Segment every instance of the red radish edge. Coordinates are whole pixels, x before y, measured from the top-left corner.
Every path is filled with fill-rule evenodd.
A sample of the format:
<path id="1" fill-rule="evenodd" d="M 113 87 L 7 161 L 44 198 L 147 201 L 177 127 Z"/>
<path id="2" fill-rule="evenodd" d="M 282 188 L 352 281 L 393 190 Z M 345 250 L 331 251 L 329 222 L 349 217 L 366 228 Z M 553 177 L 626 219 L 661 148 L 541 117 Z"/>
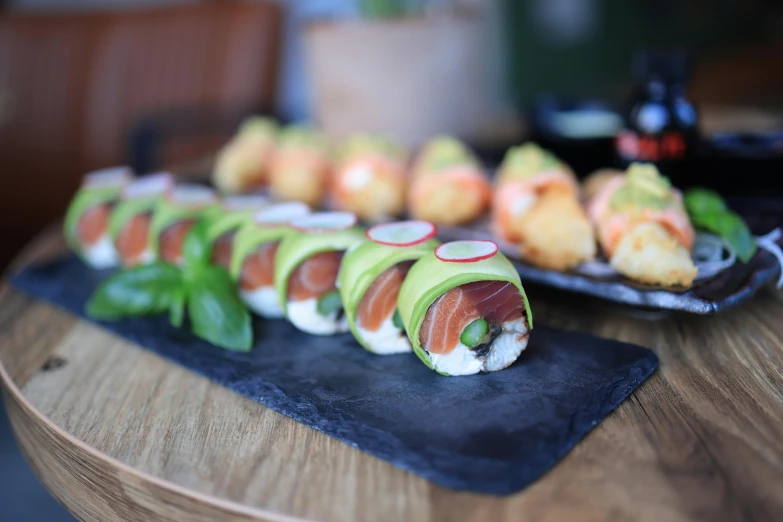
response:
<path id="1" fill-rule="evenodd" d="M 273 204 L 257 212 L 254 216 L 254 222 L 260 226 L 269 226 L 274 227 L 287 225 L 290 221 L 310 214 L 310 208 L 306 204 L 299 202 L 286 202 Z M 285 216 L 285 211 L 286 207 L 298 213 L 291 213 Z M 278 217 L 274 219 L 276 212 Z M 263 219 L 266 214 L 267 218 Z M 281 209 L 283 215 L 281 216 Z"/>
<path id="2" fill-rule="evenodd" d="M 174 177 L 169 173 L 157 173 L 135 178 L 123 189 L 122 197 L 126 199 L 133 199 L 150 197 L 164 194 L 169 195 L 174 186 Z M 133 189 L 137 190 L 140 183 L 148 184 L 159 183 L 163 190 L 143 192 L 140 194 L 133 194 Z"/>
<path id="3" fill-rule="evenodd" d="M 126 166 L 119 166 L 115 167 L 109 167 L 102 169 L 89 172 L 83 176 L 81 186 L 87 188 L 95 188 L 119 186 L 126 185 L 133 180 L 133 175 L 131 169 Z"/>
<path id="4" fill-rule="evenodd" d="M 404 247 L 414 246 L 427 241 L 435 237 L 437 233 L 437 226 L 427 221 L 416 220 L 418 221 L 405 221 L 401 222 L 385 223 L 373 226 L 365 232 L 366 237 L 370 240 L 378 244 L 389 246 Z M 401 243 L 388 241 L 384 241 L 373 236 L 375 232 L 381 232 L 383 228 L 388 228 L 403 225 L 407 225 L 428 227 L 430 230 L 423 235 L 416 239 L 408 242 Z"/>
<path id="5" fill-rule="evenodd" d="M 476 262 L 494 257 L 498 252 L 499 249 L 497 243 L 487 240 L 466 240 L 462 241 L 454 241 L 449 243 L 445 243 L 437 247 L 434 252 L 436 258 L 444 262 L 461 263 L 467 263 Z M 451 258 L 442 256 L 442 251 L 455 243 L 471 243 L 475 244 L 477 243 L 485 245 L 492 245 L 492 251 L 486 254 L 477 256 L 456 259 L 452 257 Z"/>
<path id="6" fill-rule="evenodd" d="M 206 206 L 216 201 L 217 197 L 214 191 L 208 187 L 200 185 L 180 185 L 172 188 L 166 195 L 167 199 L 173 204 L 181 206 L 191 207 Z M 183 194 L 195 193 L 199 196 L 199 200 L 188 200 L 186 197 L 184 201 L 181 198 Z"/>
<path id="7" fill-rule="evenodd" d="M 292 219 L 289 223 L 290 227 L 300 232 L 311 233 L 320 233 L 338 231 L 347 229 L 353 226 L 357 223 L 357 219 L 354 214 L 347 212 L 319 212 Z M 344 219 L 344 223 L 340 223 L 336 226 L 322 226 L 318 226 L 319 222 L 327 221 L 331 218 Z M 314 224 L 308 224 L 309 221 Z"/>

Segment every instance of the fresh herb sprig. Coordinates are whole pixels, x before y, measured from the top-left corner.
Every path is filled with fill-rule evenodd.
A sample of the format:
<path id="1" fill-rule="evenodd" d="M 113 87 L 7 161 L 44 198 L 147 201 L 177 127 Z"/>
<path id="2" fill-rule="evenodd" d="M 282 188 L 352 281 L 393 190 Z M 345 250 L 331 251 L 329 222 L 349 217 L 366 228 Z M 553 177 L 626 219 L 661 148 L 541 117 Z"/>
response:
<path id="1" fill-rule="evenodd" d="M 696 188 L 686 191 L 684 198 L 685 205 L 691 220 L 695 226 L 716 234 L 722 238 L 735 252 L 741 262 L 746 263 L 752 259 L 757 249 L 756 243 L 748 227 L 742 218 L 736 213 L 728 209 L 723 199 L 715 192 L 707 189 Z"/>
<path id="2" fill-rule="evenodd" d="M 250 314 L 237 292 L 236 286 L 224 268 L 210 264 L 211 245 L 207 238 L 205 221 L 201 221 L 192 228 L 185 240 L 183 247 L 183 267 L 178 267 L 160 262 L 121 270 L 111 276 L 98 287 L 85 307 L 88 315 L 93 318 L 110 321 L 131 317 L 168 313 L 171 324 L 181 328 L 187 311 L 191 328 L 195 335 L 217 346 L 234 351 L 249 351 L 252 345 L 252 330 Z"/>

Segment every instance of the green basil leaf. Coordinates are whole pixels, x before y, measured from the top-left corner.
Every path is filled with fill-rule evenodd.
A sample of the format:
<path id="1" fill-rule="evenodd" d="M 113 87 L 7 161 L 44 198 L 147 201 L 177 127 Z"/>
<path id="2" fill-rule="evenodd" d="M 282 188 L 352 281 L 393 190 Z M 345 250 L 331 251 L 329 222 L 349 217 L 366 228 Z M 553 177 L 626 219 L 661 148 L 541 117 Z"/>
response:
<path id="1" fill-rule="evenodd" d="M 700 219 L 699 226 L 717 234 L 724 239 L 727 243 L 735 252 L 739 260 L 744 263 L 750 261 L 757 250 L 757 246 L 753 237 L 745 223 L 739 215 L 730 211 L 719 211 L 701 215 Z"/>
<path id="2" fill-rule="evenodd" d="M 238 294 L 236 287 L 228 273 L 224 268 L 216 266 L 206 266 L 199 271 L 197 277 L 189 282 L 187 302 L 189 316 L 193 332 L 198 336 L 217 346 L 236 351 L 249 351 L 252 346 L 252 331 L 250 314 Z"/>
<path id="3" fill-rule="evenodd" d="M 154 263 L 119 271 L 103 282 L 95 291 L 86 306 L 87 315 L 97 319 L 114 320 L 124 317 L 153 314 L 165 312 L 172 305 L 172 297 L 182 291 L 183 281 L 180 269 L 164 263 Z"/>
<path id="4" fill-rule="evenodd" d="M 169 309 L 169 320 L 172 325 L 178 328 L 182 326 L 184 318 L 185 306 L 185 301 L 186 297 L 184 289 L 180 289 L 172 295 L 171 305 Z"/>
<path id="5" fill-rule="evenodd" d="M 684 202 L 689 215 L 694 223 L 698 225 L 704 215 L 728 210 L 722 197 L 715 192 L 707 189 L 699 188 L 695 188 L 687 191 L 684 197 Z"/>
<path id="6" fill-rule="evenodd" d="M 209 225 L 207 219 L 201 219 L 192 227 L 185 239 L 183 246 L 183 257 L 185 270 L 189 272 L 198 267 L 203 266 L 209 263 L 211 256 L 212 246 L 208 239 L 207 230 Z"/>

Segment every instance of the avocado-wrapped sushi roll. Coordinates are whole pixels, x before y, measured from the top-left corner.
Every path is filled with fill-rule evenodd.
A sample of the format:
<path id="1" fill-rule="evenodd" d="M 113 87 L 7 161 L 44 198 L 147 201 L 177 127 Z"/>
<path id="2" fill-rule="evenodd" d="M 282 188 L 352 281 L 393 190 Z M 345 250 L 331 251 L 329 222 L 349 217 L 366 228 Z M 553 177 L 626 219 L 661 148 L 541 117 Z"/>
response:
<path id="1" fill-rule="evenodd" d="M 308 206 L 300 202 L 275 203 L 254 214 L 252 218 L 242 226 L 236 234 L 231 258 L 230 271 L 233 279 L 238 282 L 241 296 L 252 311 L 261 316 L 268 318 L 282 318 L 284 313 L 274 287 L 275 256 L 280 242 L 285 237 L 296 233 L 288 224 L 293 219 L 307 214 L 311 211 Z"/>
<path id="2" fill-rule="evenodd" d="M 442 245 L 413 265 L 401 287 L 398 299 L 399 314 L 415 353 L 427 366 L 444 375 L 466 375 L 500 370 L 512 364 L 526 347 L 533 324 L 529 305 L 516 269 L 498 250 L 497 245 L 490 241 L 456 241 Z"/>
<path id="3" fill-rule="evenodd" d="M 393 140 L 377 136 L 358 136 L 350 139 L 344 146 L 332 179 L 331 194 L 335 206 L 340 210 L 352 212 L 362 220 L 374 222 L 401 215 L 404 211 L 405 201 L 407 151 Z"/>
<path id="4" fill-rule="evenodd" d="M 125 187 L 121 194 L 121 198 L 110 218 L 109 229 L 112 240 L 118 255 L 119 261 L 123 266 L 134 266 L 154 261 L 154 250 L 150 236 L 150 224 L 153 212 L 159 202 L 174 187 L 174 179 L 172 175 L 164 172 L 138 177 Z"/>
<path id="5" fill-rule="evenodd" d="M 439 243 L 433 239 L 437 230 L 433 224 L 423 221 L 404 221 L 377 225 L 366 232 L 368 240 L 349 250 L 343 258 L 338 278 L 338 284 L 349 326 L 357 341 L 368 351 L 378 354 L 388 354 L 410 352 L 411 347 L 397 311 L 397 298 L 403 281 L 415 261 L 432 252 Z"/>
<path id="6" fill-rule="evenodd" d="M 180 185 L 173 188 L 158 204 L 154 212 L 150 225 L 150 236 L 153 240 L 152 245 L 155 258 L 167 263 L 178 265 L 182 263 L 184 241 L 193 226 L 201 219 L 210 219 L 219 213 L 218 199 L 214 192 L 207 187 L 198 185 Z"/>
<path id="7" fill-rule="evenodd" d="M 275 257 L 274 278 L 278 298 L 287 318 L 299 329 L 305 332 L 318 335 L 328 335 L 348 331 L 348 324 L 344 313 L 342 300 L 336 286 L 336 281 L 342 257 L 346 250 L 365 239 L 363 230 L 356 226 L 356 216 L 346 212 L 324 212 L 312 214 L 291 220 L 290 225 L 297 233 L 285 237 L 280 243 Z"/>
<path id="8" fill-rule="evenodd" d="M 449 137 L 439 137 L 429 142 L 420 153 L 413 170 L 414 174 L 408 199 L 409 213 L 415 218 L 445 225 L 458 225 L 468 223 L 476 219 L 487 209 L 490 199 L 490 184 L 487 176 L 479 162 L 470 150 L 457 139 Z"/>
<path id="9" fill-rule="evenodd" d="M 133 172 L 127 167 L 115 167 L 92 172 L 85 175 L 79 189 L 69 205 L 64 222 L 64 234 L 69 247 L 87 263 L 96 268 L 109 268 L 117 265 L 117 254 L 109 234 L 109 223 L 110 217 L 123 189 L 132 180 Z"/>
<path id="10" fill-rule="evenodd" d="M 331 162 L 328 139 L 322 132 L 303 126 L 289 126 L 281 133 L 278 144 L 270 165 L 269 186 L 271 194 L 277 199 L 291 201 L 300 201 L 312 206 L 317 206 L 323 199 L 326 193 L 330 174 Z"/>
<path id="11" fill-rule="evenodd" d="M 220 202 L 219 211 L 215 211 L 207 229 L 207 239 L 212 245 L 211 262 L 228 270 L 230 269 L 231 259 L 235 236 L 241 227 L 246 223 L 252 221 L 253 214 L 268 205 L 269 201 L 266 196 L 254 194 L 227 196 Z"/>
<path id="12" fill-rule="evenodd" d="M 213 183 L 221 193 L 228 194 L 242 193 L 256 190 L 267 184 L 268 178 L 269 164 L 276 145 L 278 130 L 278 125 L 273 119 L 264 117 L 252 117 L 245 120 L 241 125 L 236 135 L 219 151 L 215 164 L 212 177 Z"/>

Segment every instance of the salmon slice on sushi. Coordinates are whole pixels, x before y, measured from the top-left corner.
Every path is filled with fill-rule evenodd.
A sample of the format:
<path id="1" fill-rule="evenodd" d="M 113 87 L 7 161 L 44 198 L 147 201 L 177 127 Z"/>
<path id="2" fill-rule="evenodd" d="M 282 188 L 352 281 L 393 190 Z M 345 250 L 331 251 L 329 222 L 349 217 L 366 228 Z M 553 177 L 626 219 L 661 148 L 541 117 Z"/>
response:
<path id="1" fill-rule="evenodd" d="M 215 211 L 207 229 L 207 239 L 212 244 L 211 263 L 230 270 L 231 260 L 235 237 L 242 226 L 252 220 L 254 214 L 269 204 L 269 200 L 266 196 L 258 194 L 246 194 L 229 196 L 223 198 L 219 205 L 219 210 Z"/>
<path id="2" fill-rule="evenodd" d="M 634 163 L 630 165 L 624 176 L 612 178 L 602 185 L 588 205 L 588 212 L 596 228 L 599 242 L 611 265 L 616 271 L 636 281 L 667 286 L 690 286 L 697 275 L 697 271 L 690 254 L 694 243 L 695 233 L 682 201 L 681 193 L 672 187 L 668 179 L 660 174 L 653 164 Z"/>
<path id="3" fill-rule="evenodd" d="M 414 165 L 412 182 L 408 200 L 408 208 L 412 217 L 444 225 L 460 225 L 474 221 L 487 209 L 490 199 L 491 187 L 487 176 L 478 160 L 466 146 L 454 138 L 448 137 L 440 137 L 432 140 L 424 146 Z"/>
<path id="4" fill-rule="evenodd" d="M 255 213 L 250 220 L 243 225 L 236 234 L 231 257 L 230 272 L 233 279 L 238 282 L 241 297 L 253 312 L 265 318 L 281 318 L 285 315 L 274 287 L 275 259 L 277 250 L 281 240 L 297 232 L 287 225 L 293 219 L 310 213 L 309 207 L 300 201 L 272 204 Z"/>
<path id="5" fill-rule="evenodd" d="M 365 240 L 364 230 L 356 226 L 356 216 L 346 212 L 320 212 L 292 219 L 289 225 L 296 233 L 282 239 L 277 249 L 274 266 L 274 281 L 279 301 L 287 319 L 300 330 L 314 335 L 329 335 L 346 332 L 349 328 L 340 294 L 337 288 L 337 277 L 343 256 L 348 249 Z"/>
<path id="6" fill-rule="evenodd" d="M 119 259 L 120 264 L 127 267 L 150 263 L 155 260 L 154 250 L 150 236 L 150 225 L 153 212 L 160 201 L 174 188 L 174 177 L 169 173 L 162 172 L 138 177 L 125 187 L 121 193 L 120 199 L 109 221 L 109 228 L 111 237 Z"/>
<path id="7" fill-rule="evenodd" d="M 201 219 L 211 219 L 219 213 L 218 199 L 214 191 L 207 187 L 199 185 L 178 185 L 165 195 L 157 205 L 150 224 L 150 239 L 153 249 L 154 258 L 173 265 L 181 265 L 183 260 L 183 248 L 185 239 L 193 226 Z"/>
<path id="8" fill-rule="evenodd" d="M 596 254 L 595 239 L 592 226 L 580 202 L 580 188 L 574 175 L 568 167 L 549 152 L 533 144 L 526 144 L 509 150 L 500 167 L 493 194 L 492 211 L 492 229 L 494 234 L 505 241 L 519 245 L 520 255 L 534 265 L 555 270 L 567 270 L 593 258 Z"/>
<path id="9" fill-rule="evenodd" d="M 264 117 L 252 117 L 245 120 L 241 125 L 236 135 L 219 151 L 213 171 L 212 180 L 216 188 L 223 194 L 235 194 L 255 191 L 267 185 L 268 179 L 269 165 L 276 146 L 278 131 L 278 125 L 273 119 Z"/>
<path id="10" fill-rule="evenodd" d="M 407 151 L 395 141 L 380 136 L 359 136 L 349 139 L 342 149 L 331 183 L 331 195 L 334 205 L 340 210 L 352 212 L 362 221 L 375 222 L 402 215 L 405 209 L 406 169 Z"/>
<path id="11" fill-rule="evenodd" d="M 526 348 L 533 325 L 531 312 L 518 273 L 511 263 L 499 252 L 496 243 L 489 241 L 456 241 L 441 245 L 412 266 L 400 289 L 398 307 L 401 319 L 415 353 L 430 368 L 444 375 L 456 376 L 498 371 L 511 365 Z"/>
<path id="12" fill-rule="evenodd" d="M 432 252 L 439 243 L 434 239 L 437 229 L 432 223 L 421 221 L 404 221 L 377 225 L 366 232 L 368 240 L 351 249 L 344 255 L 337 282 L 350 328 L 359 344 L 369 351 L 378 354 L 390 354 L 410 352 L 411 346 L 404 329 L 397 308 L 397 298 L 402 284 L 410 268 L 416 260 Z"/>
<path id="13" fill-rule="evenodd" d="M 330 147 L 326 135 L 319 131 L 303 126 L 289 126 L 281 133 L 277 148 L 271 161 L 269 177 L 269 188 L 272 195 L 277 199 L 285 201 L 300 201 L 312 206 L 318 206 L 324 198 L 327 190 L 331 167 Z"/>
<path id="14" fill-rule="evenodd" d="M 95 268 L 102 269 L 116 266 L 118 262 L 117 254 L 109 230 L 109 221 L 122 191 L 132 181 L 133 173 L 130 168 L 122 166 L 91 172 L 84 176 L 80 187 L 70 204 L 66 214 L 64 225 L 64 234 L 69 247 L 87 263 Z"/>

